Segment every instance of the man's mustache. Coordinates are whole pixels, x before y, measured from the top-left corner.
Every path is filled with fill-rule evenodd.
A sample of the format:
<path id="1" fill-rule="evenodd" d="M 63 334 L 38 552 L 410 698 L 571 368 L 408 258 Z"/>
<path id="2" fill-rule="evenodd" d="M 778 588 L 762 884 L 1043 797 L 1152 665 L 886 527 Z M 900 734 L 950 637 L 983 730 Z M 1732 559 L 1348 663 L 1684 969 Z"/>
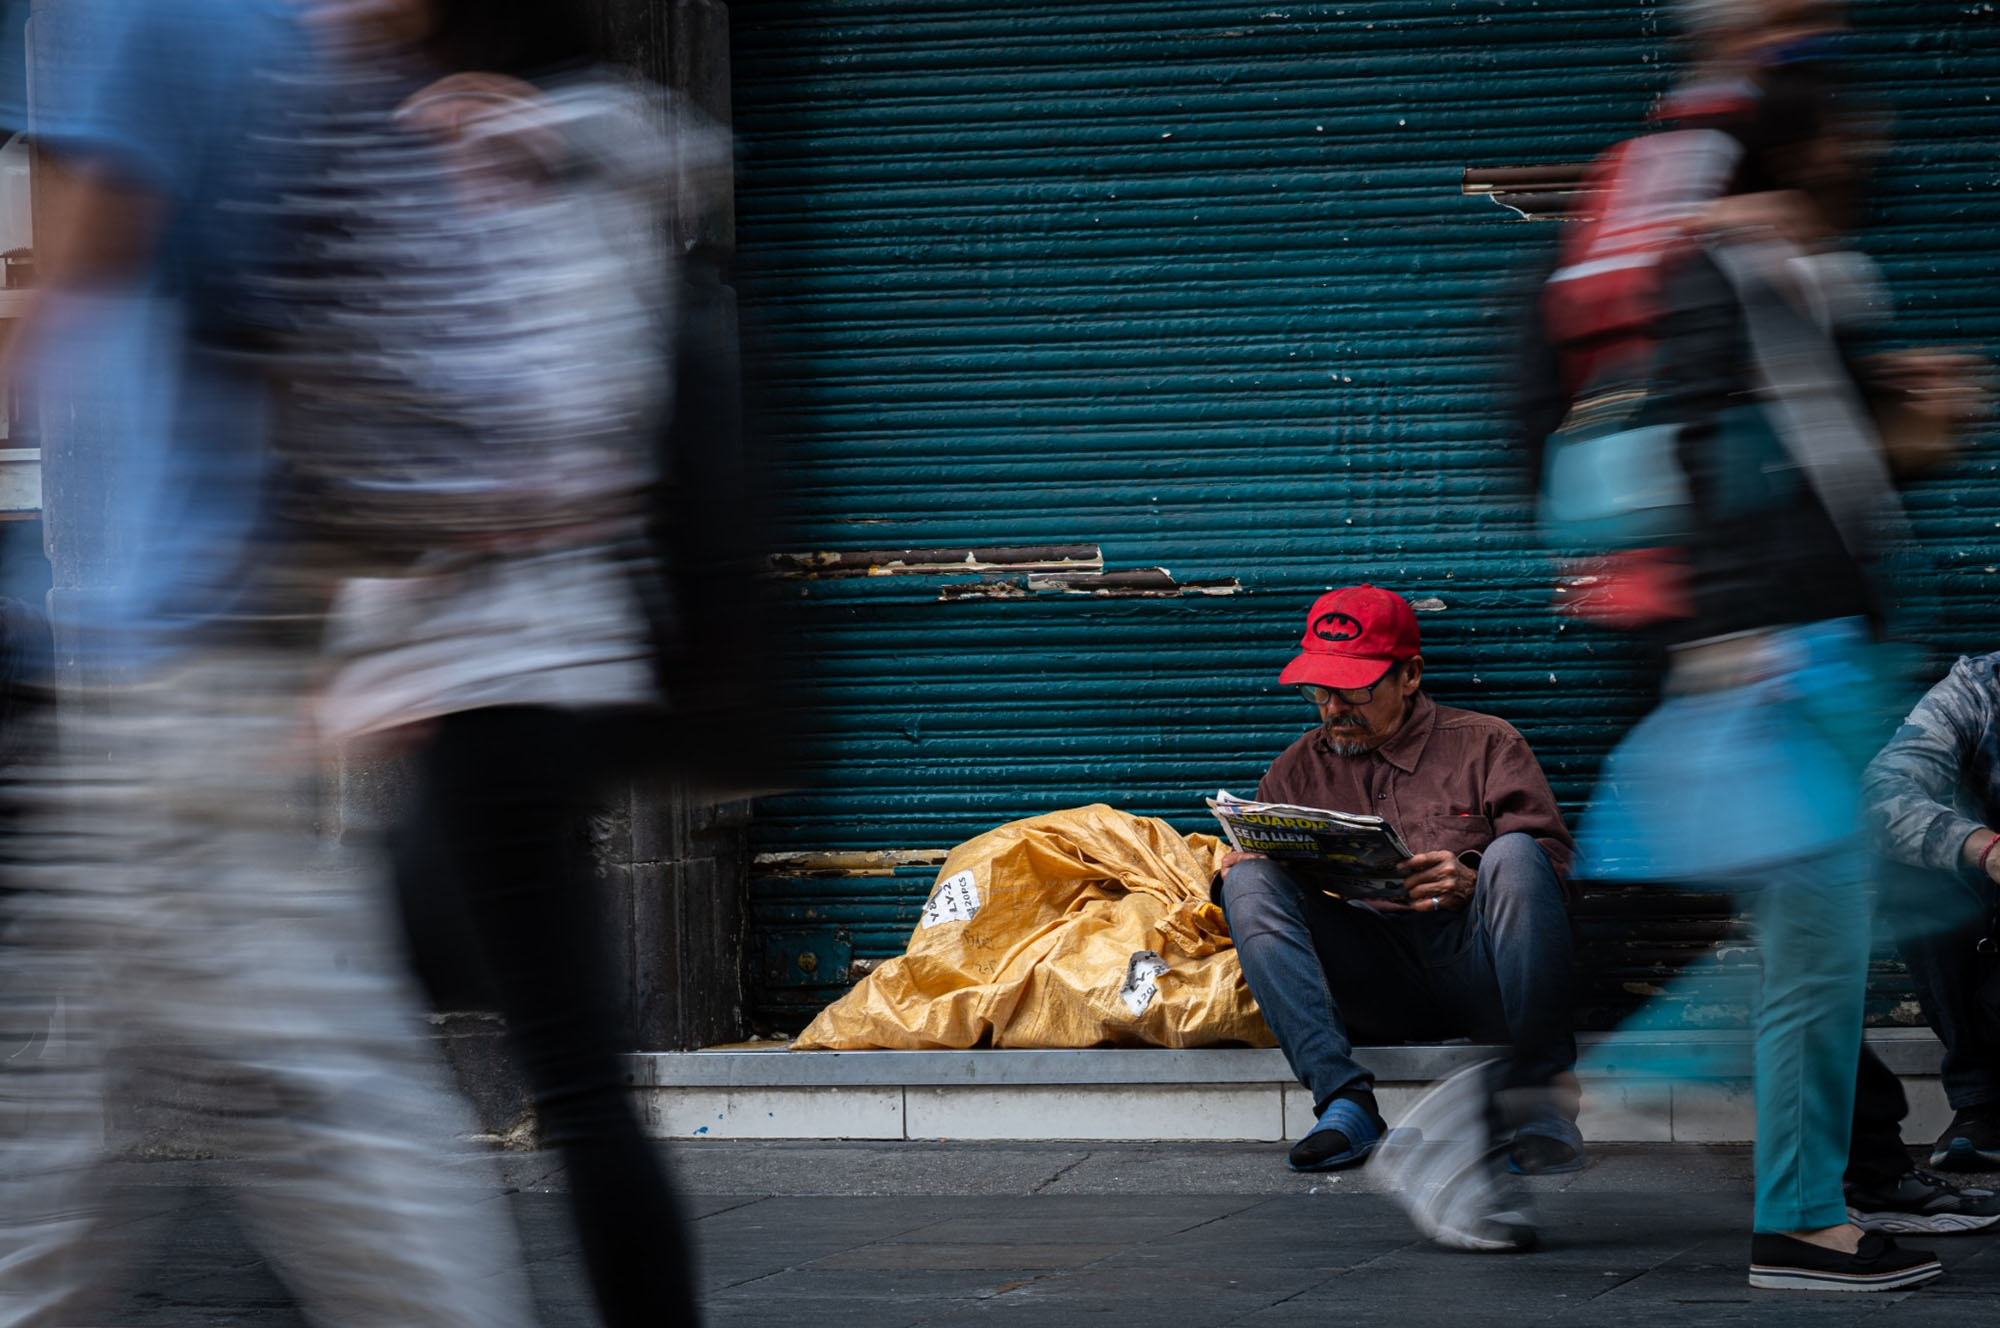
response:
<path id="1" fill-rule="evenodd" d="M 1366 729 L 1368 725 L 1365 717 L 1357 713 L 1348 712 L 1336 715 L 1323 720 L 1324 727 L 1330 730 L 1347 728 Z"/>

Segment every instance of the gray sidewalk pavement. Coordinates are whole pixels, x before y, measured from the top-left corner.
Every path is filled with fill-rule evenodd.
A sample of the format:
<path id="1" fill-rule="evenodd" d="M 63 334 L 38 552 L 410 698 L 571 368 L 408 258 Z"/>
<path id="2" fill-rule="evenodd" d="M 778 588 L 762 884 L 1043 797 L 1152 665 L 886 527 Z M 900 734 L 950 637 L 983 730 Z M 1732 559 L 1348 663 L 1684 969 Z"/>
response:
<path id="1" fill-rule="evenodd" d="M 1883 1296 L 1752 1292 L 1745 1284 L 1750 1204 L 1748 1150 L 1675 1145 L 1604 1148 L 1588 1172 L 1535 1182 L 1546 1226 L 1543 1250 L 1523 1256 L 1476 1256 L 1438 1252 L 1417 1241 L 1391 1203 L 1354 1174 L 1294 1176 L 1278 1145 L 715 1143 L 666 1147 L 694 1221 L 712 1326 L 808 1325 L 813 1328 L 1138 1323 L 1178 1326 L 1552 1324 L 1691 1325 L 1990 1324 L 2000 1320 L 2000 1235 L 1936 1238 L 1947 1276 L 1920 1290 Z M 136 1161 L 120 1164 L 118 1183 L 144 1240 L 111 1323 L 132 1328 L 295 1328 L 305 1322 L 234 1225 L 223 1181 L 242 1172 L 221 1162 Z M 552 1154 L 501 1154 L 497 1169 L 463 1173 L 515 1213 L 544 1324 L 591 1325 L 588 1294 L 566 1224 L 562 1171 Z"/>

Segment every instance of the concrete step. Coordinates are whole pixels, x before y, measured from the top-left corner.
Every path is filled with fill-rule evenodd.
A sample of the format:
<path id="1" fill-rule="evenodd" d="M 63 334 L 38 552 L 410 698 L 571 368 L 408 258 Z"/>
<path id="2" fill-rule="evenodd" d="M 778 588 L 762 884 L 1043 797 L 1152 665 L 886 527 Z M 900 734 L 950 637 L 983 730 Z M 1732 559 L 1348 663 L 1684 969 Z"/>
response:
<path id="1" fill-rule="evenodd" d="M 1313 1121 L 1312 1104 L 1276 1049 L 1103 1049 L 1073 1050 L 792 1052 L 775 1042 L 628 1056 L 628 1071 L 651 1136 L 662 1139 L 1211 1140 L 1276 1142 L 1301 1136 Z M 1637 1075 L 1663 1051 L 1697 1043 L 1749 1066 L 1750 1034 L 1702 1029 L 1650 1040 L 1585 1035 L 1582 1129 L 1596 1143 L 1738 1143 L 1752 1140 L 1754 1116 L 1748 1082 L 1686 1083 Z M 1501 1049 L 1460 1042 L 1363 1048 L 1358 1057 L 1377 1074 L 1378 1099 L 1392 1123 L 1428 1085 L 1461 1067 L 1499 1054 Z M 1904 1082 L 1912 1107 L 1903 1132 L 1911 1143 L 1934 1139 L 1951 1118 L 1937 1078 L 1942 1048 L 1928 1030 L 1876 1029 L 1867 1041 Z"/>

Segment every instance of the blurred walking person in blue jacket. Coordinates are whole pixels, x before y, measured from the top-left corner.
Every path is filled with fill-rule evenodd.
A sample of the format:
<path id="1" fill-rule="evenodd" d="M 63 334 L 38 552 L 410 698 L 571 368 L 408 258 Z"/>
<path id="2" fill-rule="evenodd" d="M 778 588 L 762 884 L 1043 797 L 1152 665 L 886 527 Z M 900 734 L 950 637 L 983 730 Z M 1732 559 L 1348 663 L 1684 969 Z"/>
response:
<path id="1" fill-rule="evenodd" d="M 50 465 L 103 470 L 102 528 L 79 512 L 57 513 L 104 550 L 102 585 L 58 587 L 56 632 L 69 670 L 58 756 L 15 787 L 29 822 L 16 838 L 0 922 L 0 1010 L 8 1055 L 0 1087 L 0 1325 L 85 1323 L 131 1261 L 115 1248 L 103 1168 L 132 1122 L 169 1126 L 187 1144 L 255 1163 L 256 1179 L 238 1193 L 252 1235 L 316 1323 L 506 1328 L 529 1320 L 512 1225 L 448 1155 L 469 1121 L 426 1037 L 378 888 L 311 833 L 319 769 L 305 714 L 319 636 L 337 576 L 318 543 L 287 527 L 274 500 L 286 481 L 272 451 L 276 333 L 251 277 L 282 268 L 296 242 L 271 193 L 275 172 L 311 169 L 275 158 L 264 136 L 316 111 L 317 65 L 366 16 L 314 12 L 291 0 L 122 0 L 72 8 L 36 35 L 37 129 L 53 164 L 38 304 L 13 350 L 15 375 L 71 433 L 49 432 Z"/>

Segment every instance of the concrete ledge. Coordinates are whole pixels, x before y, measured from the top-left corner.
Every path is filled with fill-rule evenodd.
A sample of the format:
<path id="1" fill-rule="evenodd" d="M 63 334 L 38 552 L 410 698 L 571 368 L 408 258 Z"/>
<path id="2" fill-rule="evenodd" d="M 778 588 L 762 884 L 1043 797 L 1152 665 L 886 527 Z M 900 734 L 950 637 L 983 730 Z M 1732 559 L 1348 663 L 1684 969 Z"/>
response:
<path id="1" fill-rule="evenodd" d="M 1313 1107 L 1278 1051 L 1269 1049 L 1138 1049 L 791 1053 L 777 1043 L 629 1056 L 626 1063 L 650 1134 L 657 1138 L 1125 1140 L 1285 1140 L 1306 1132 Z M 1585 1077 L 1581 1128 L 1596 1142 L 1748 1142 L 1755 1128 L 1747 1083 L 1689 1084 L 1626 1075 L 1660 1052 L 1699 1043 L 1749 1059 L 1752 1037 L 1745 1031 L 1700 1031 L 1618 1043 L 1616 1052 L 1601 1050 L 1602 1036 L 1581 1038 L 1596 1075 Z M 1378 1099 L 1393 1123 L 1434 1080 L 1500 1051 L 1496 1047 L 1458 1043 L 1364 1048 L 1363 1059 L 1377 1074 Z M 1912 1105 L 1906 1138 L 1933 1138 L 1951 1117 L 1936 1076 L 1942 1049 L 1928 1030 L 1871 1029 L 1868 1042 L 1905 1083 Z"/>
<path id="2" fill-rule="evenodd" d="M 982 1085 L 986 1086 L 1289 1083 L 1293 1078 L 1280 1050 L 1235 1048 L 1214 1049 L 1106 1048 L 1072 1050 L 788 1052 L 784 1043 L 734 1045 L 684 1053 L 641 1053 L 627 1057 L 628 1081 L 639 1087 L 931 1086 Z M 1382 1082 L 1429 1082 L 1504 1051 L 1494 1046 L 1458 1042 L 1362 1048 L 1361 1057 Z M 1928 1029 L 1870 1029 L 1866 1040 L 1892 1071 L 1901 1075 L 1937 1075 L 1943 1049 Z M 1618 1054 L 1596 1062 L 1615 1071 L 1627 1057 L 1639 1062 L 1662 1048 L 1703 1044 L 1747 1051 L 1753 1041 L 1748 1031 L 1691 1030 L 1652 1040 L 1624 1040 Z M 1606 1035 L 1583 1035 L 1578 1040 L 1585 1050 L 1603 1044 Z"/>

